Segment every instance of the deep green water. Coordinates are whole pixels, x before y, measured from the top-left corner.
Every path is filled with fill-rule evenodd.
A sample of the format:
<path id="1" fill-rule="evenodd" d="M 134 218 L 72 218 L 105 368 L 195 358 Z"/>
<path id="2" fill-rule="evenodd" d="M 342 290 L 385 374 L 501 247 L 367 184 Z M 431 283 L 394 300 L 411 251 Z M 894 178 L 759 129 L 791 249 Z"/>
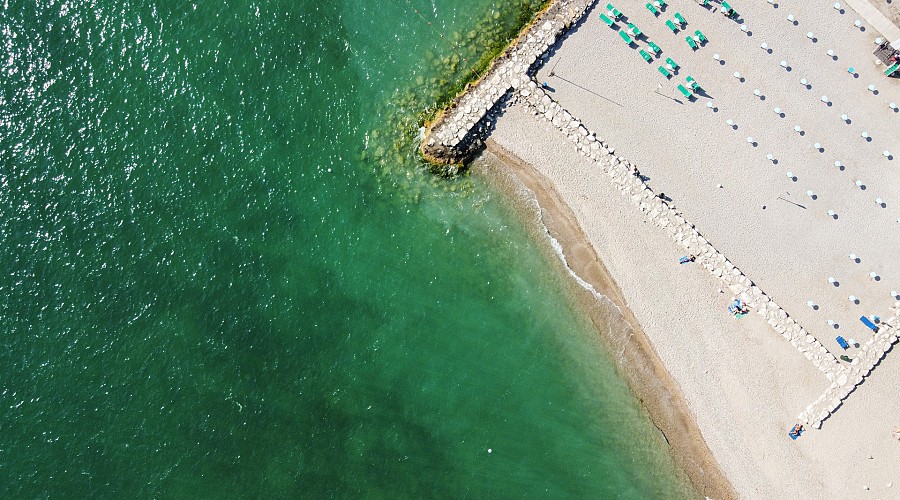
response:
<path id="1" fill-rule="evenodd" d="M 688 494 L 652 427 L 615 371 L 584 316 L 567 301 L 560 275 L 510 210 L 477 178 L 440 182 L 407 165 L 387 169 L 361 154 L 397 132 L 383 125 L 390 100 L 413 83 L 441 76 L 422 54 L 452 55 L 451 36 L 442 39 L 409 9 L 415 5 L 441 33 L 465 32 L 493 13 L 487 0 L 227 1 L 9 1 L 0 15 L 0 497 L 246 497 L 489 498 L 504 497 L 673 498 Z"/>

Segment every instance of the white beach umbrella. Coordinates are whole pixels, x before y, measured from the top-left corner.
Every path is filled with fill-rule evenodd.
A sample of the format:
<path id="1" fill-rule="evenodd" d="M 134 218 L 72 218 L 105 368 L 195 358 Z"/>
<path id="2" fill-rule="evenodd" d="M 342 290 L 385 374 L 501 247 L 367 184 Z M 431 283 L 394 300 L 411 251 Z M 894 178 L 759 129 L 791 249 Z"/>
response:
<path id="1" fill-rule="evenodd" d="M 846 122 L 847 121 L 849 120 L 849 116 L 846 114 L 842 114 L 841 116 L 841 120 Z"/>
<path id="2" fill-rule="evenodd" d="M 795 22 L 795 17 L 793 14 L 789 14 L 787 17 L 787 20 L 792 23 Z"/>
<path id="3" fill-rule="evenodd" d="M 781 113 L 781 109 L 778 107 L 777 107 L 773 109 L 774 113 L 780 115 Z"/>
<path id="4" fill-rule="evenodd" d="M 869 134 L 865 131 L 864 131 L 860 134 L 862 138 L 867 139 L 869 138 Z"/>
<path id="5" fill-rule="evenodd" d="M 734 78 L 739 79 L 741 78 L 741 74 L 737 71 L 733 73 Z"/>
<path id="6" fill-rule="evenodd" d="M 869 84 L 868 87 L 867 87 L 870 92 L 875 92 L 877 89 L 875 85 L 873 84 Z"/>
<path id="7" fill-rule="evenodd" d="M 808 80 L 805 78 L 801 78 L 800 81 L 801 85 L 806 86 L 809 84 Z"/>
<path id="8" fill-rule="evenodd" d="M 807 32 L 806 37 L 811 40 L 815 37 L 814 36 L 813 32 Z"/>
<path id="9" fill-rule="evenodd" d="M 835 10 L 840 10 L 841 8 L 841 4 L 839 2 L 835 2 L 833 6 Z"/>
<path id="10" fill-rule="evenodd" d="M 829 101 L 828 97 L 826 95 L 822 95 L 820 99 L 823 103 L 828 103 Z"/>
<path id="11" fill-rule="evenodd" d="M 850 260 L 854 261 L 854 263 L 857 259 L 858 258 L 856 254 L 851 253 L 849 256 Z"/>
<path id="12" fill-rule="evenodd" d="M 751 136 L 747 136 L 746 138 L 746 142 L 750 144 L 752 144 L 754 141 L 752 137 Z"/>
<path id="13" fill-rule="evenodd" d="M 835 284 L 837 280 L 833 277 L 829 277 L 828 279 L 829 283 L 834 284 Z M 829 215 L 833 215 L 834 214 L 833 210 L 830 210 L 828 211 Z"/>
<path id="14" fill-rule="evenodd" d="M 835 161 L 834 164 L 834 166 L 838 168 L 842 167 L 842 165 L 840 161 Z"/>
<path id="15" fill-rule="evenodd" d="M 733 120 L 729 118 L 729 119 L 726 120 L 726 124 L 732 127 L 733 127 L 735 123 L 734 122 Z"/>
<path id="16" fill-rule="evenodd" d="M 883 156 L 886 157 L 890 157 L 891 155 L 890 151 L 888 150 L 884 150 L 883 152 Z"/>
<path id="17" fill-rule="evenodd" d="M 835 53 L 833 49 L 830 49 L 826 52 L 828 56 L 833 57 L 834 57 Z"/>
<path id="18" fill-rule="evenodd" d="M 880 198 L 876 198 L 876 200 L 875 200 L 878 205 L 880 205 L 884 204 L 883 200 Z"/>
<path id="19" fill-rule="evenodd" d="M 821 145 L 820 143 L 816 143 L 815 142 L 814 147 L 816 150 L 820 150 L 821 149 Z"/>
<path id="20" fill-rule="evenodd" d="M 785 60 L 781 60 L 783 61 L 780 61 L 780 66 L 784 68 L 786 68 L 788 64 Z"/>
<path id="21" fill-rule="evenodd" d="M 800 131 L 801 133 L 802 129 L 799 125 L 795 125 L 794 128 L 795 131 L 799 133 Z"/>
<path id="22" fill-rule="evenodd" d="M 858 28 L 859 28 L 863 25 L 862 24 L 861 20 L 858 19 L 854 21 L 854 26 Z"/>
<path id="23" fill-rule="evenodd" d="M 877 273 L 873 271 L 869 273 L 870 278 L 874 280 L 878 278 L 879 277 Z"/>
<path id="24" fill-rule="evenodd" d="M 861 180 L 857 180 L 856 179 L 855 184 L 857 187 L 861 187 L 863 186 L 863 182 Z"/>
<path id="25" fill-rule="evenodd" d="M 811 300 L 809 300 L 808 302 L 807 300 L 807 305 L 812 308 L 815 308 L 816 306 L 815 302 Z"/>
<path id="26" fill-rule="evenodd" d="M 747 28 L 746 24 L 742 24 L 740 27 L 741 31 L 746 33 L 748 30 L 748 26 Z"/>
<path id="27" fill-rule="evenodd" d="M 787 171 L 786 174 L 787 177 L 793 179 L 795 176 L 793 172 L 791 171 Z"/>
<path id="28" fill-rule="evenodd" d="M 806 194 L 811 198 L 813 198 L 815 195 L 815 193 L 811 190 L 807 190 Z"/>
<path id="29" fill-rule="evenodd" d="M 830 319 L 828 321 L 827 319 L 827 324 L 830 326 L 834 327 L 835 325 L 835 324 L 834 320 Z"/>
<path id="30" fill-rule="evenodd" d="M 764 42 L 760 44 L 760 48 L 764 50 L 768 50 L 768 44 L 765 42 Z"/>
<path id="31" fill-rule="evenodd" d="M 855 295 L 850 295 L 849 297 L 848 295 L 848 300 L 855 303 L 858 299 Z"/>
<path id="32" fill-rule="evenodd" d="M 714 107 L 712 102 L 711 101 L 707 101 L 706 106 L 710 109 L 712 109 Z"/>
<path id="33" fill-rule="evenodd" d="M 883 43 L 883 39 L 879 37 L 875 38 L 874 42 L 876 45 L 880 45 Z"/>
<path id="34" fill-rule="evenodd" d="M 889 108 L 893 110 L 897 110 L 898 108 L 897 104 L 893 102 L 889 103 Z"/>
<path id="35" fill-rule="evenodd" d="M 719 61 L 720 59 L 720 55 L 718 53 L 714 53 L 712 57 L 713 57 L 714 60 Z"/>
<path id="36" fill-rule="evenodd" d="M 753 94 L 758 97 L 761 96 L 761 91 L 758 89 L 754 89 Z"/>
<path id="37" fill-rule="evenodd" d="M 900 299 L 900 293 L 899 295 L 897 291 L 892 290 L 890 293 L 892 297 L 896 299 Z"/>
<path id="38" fill-rule="evenodd" d="M 834 217 L 836 214 L 834 210 L 828 210 L 827 213 L 829 216 Z M 829 282 L 830 280 L 833 284 L 835 282 L 831 280 L 834 278 L 829 278 Z"/>
<path id="39" fill-rule="evenodd" d="M 769 161 L 773 161 L 774 160 L 774 156 L 770 153 L 769 152 L 766 156 L 766 157 Z"/>

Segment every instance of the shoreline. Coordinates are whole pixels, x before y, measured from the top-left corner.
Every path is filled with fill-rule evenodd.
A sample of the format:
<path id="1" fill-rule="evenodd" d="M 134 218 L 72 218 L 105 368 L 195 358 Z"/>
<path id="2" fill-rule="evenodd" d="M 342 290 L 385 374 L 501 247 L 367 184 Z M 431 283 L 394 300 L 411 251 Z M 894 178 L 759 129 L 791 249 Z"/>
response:
<path id="1" fill-rule="evenodd" d="M 736 492 L 714 458 L 677 384 L 667 370 L 629 307 L 619 287 L 597 254 L 571 210 L 546 178 L 532 166 L 489 138 L 481 158 L 490 166 L 481 174 L 506 197 L 520 207 L 525 201 L 521 188 L 527 189 L 541 213 L 541 221 L 549 236 L 557 241 L 565 251 L 565 261 L 569 271 L 611 302 L 616 308 L 625 327 L 618 329 L 603 327 L 612 319 L 587 287 L 575 286 L 577 299 L 596 328 L 600 339 L 615 356 L 617 370 L 624 378 L 653 423 L 659 430 L 677 466 L 685 473 L 693 488 L 699 495 L 712 498 L 737 498 Z M 501 176 L 508 178 L 509 186 L 505 186 Z"/>

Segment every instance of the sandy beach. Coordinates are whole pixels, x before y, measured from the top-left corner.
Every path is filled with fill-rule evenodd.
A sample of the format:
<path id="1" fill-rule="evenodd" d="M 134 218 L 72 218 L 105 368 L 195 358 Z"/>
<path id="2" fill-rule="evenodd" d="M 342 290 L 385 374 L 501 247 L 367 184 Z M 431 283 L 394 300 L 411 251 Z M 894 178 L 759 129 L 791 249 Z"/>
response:
<path id="1" fill-rule="evenodd" d="M 880 341 L 858 318 L 895 316 L 896 291 L 900 286 L 900 175 L 894 154 L 900 152 L 900 115 L 888 105 L 900 101 L 900 80 L 885 78 L 871 55 L 878 32 L 854 25 L 855 12 L 835 9 L 827 2 L 733 5 L 740 13 L 740 23 L 688 1 L 671 5 L 657 17 L 637 2 L 617 5 L 628 17 L 612 29 L 601 23 L 597 6 L 552 49 L 536 80 L 550 85 L 548 95 L 618 158 L 636 164 L 646 185 L 665 200 L 799 325 L 825 356 L 813 362 L 794 341 L 789 342 L 760 314 L 737 319 L 726 311 L 733 292 L 713 273 L 696 264 L 677 264 L 686 251 L 602 170 L 533 104 L 513 103 L 498 118 L 488 146 L 541 202 L 551 235 L 560 240 L 570 268 L 622 308 L 625 319 L 648 339 L 648 349 L 669 374 L 659 378 L 694 422 L 683 425 L 682 443 L 672 446 L 682 463 L 709 454 L 741 498 L 888 498 L 900 496 L 900 443 L 892 434 L 900 414 L 900 357 L 886 346 L 867 379 L 829 408 L 820 429 L 810 428 L 795 442 L 786 433 L 825 394 L 835 390 L 868 359 L 866 347 Z M 697 466 L 692 475 L 701 492 L 715 498 L 731 496 L 732 490 L 714 473 L 704 482 Z M 674 88 L 690 74 L 704 88 L 690 101 Z M 663 48 L 663 55 L 649 64 L 637 54 L 649 38 Z M 616 31 L 631 22 L 646 34 L 627 47 Z M 710 41 L 693 51 L 683 38 L 699 28 Z M 688 23 L 676 36 L 663 23 L 678 11 Z M 671 57 L 680 67 L 670 80 L 656 70 Z M 863 345 L 843 350 L 835 340 L 837 335 Z"/>

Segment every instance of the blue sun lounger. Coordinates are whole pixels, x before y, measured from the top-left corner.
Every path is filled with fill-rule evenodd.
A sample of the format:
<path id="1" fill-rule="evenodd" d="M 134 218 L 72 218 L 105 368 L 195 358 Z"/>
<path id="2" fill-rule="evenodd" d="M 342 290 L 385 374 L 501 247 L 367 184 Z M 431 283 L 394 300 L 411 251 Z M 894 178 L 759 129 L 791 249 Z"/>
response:
<path id="1" fill-rule="evenodd" d="M 879 330 L 878 326 L 865 316 L 861 316 L 860 321 L 874 332 L 877 333 Z"/>
<path id="2" fill-rule="evenodd" d="M 836 336 L 836 340 L 840 347 L 845 350 L 849 348 L 850 346 L 848 342 L 841 336 Z"/>

